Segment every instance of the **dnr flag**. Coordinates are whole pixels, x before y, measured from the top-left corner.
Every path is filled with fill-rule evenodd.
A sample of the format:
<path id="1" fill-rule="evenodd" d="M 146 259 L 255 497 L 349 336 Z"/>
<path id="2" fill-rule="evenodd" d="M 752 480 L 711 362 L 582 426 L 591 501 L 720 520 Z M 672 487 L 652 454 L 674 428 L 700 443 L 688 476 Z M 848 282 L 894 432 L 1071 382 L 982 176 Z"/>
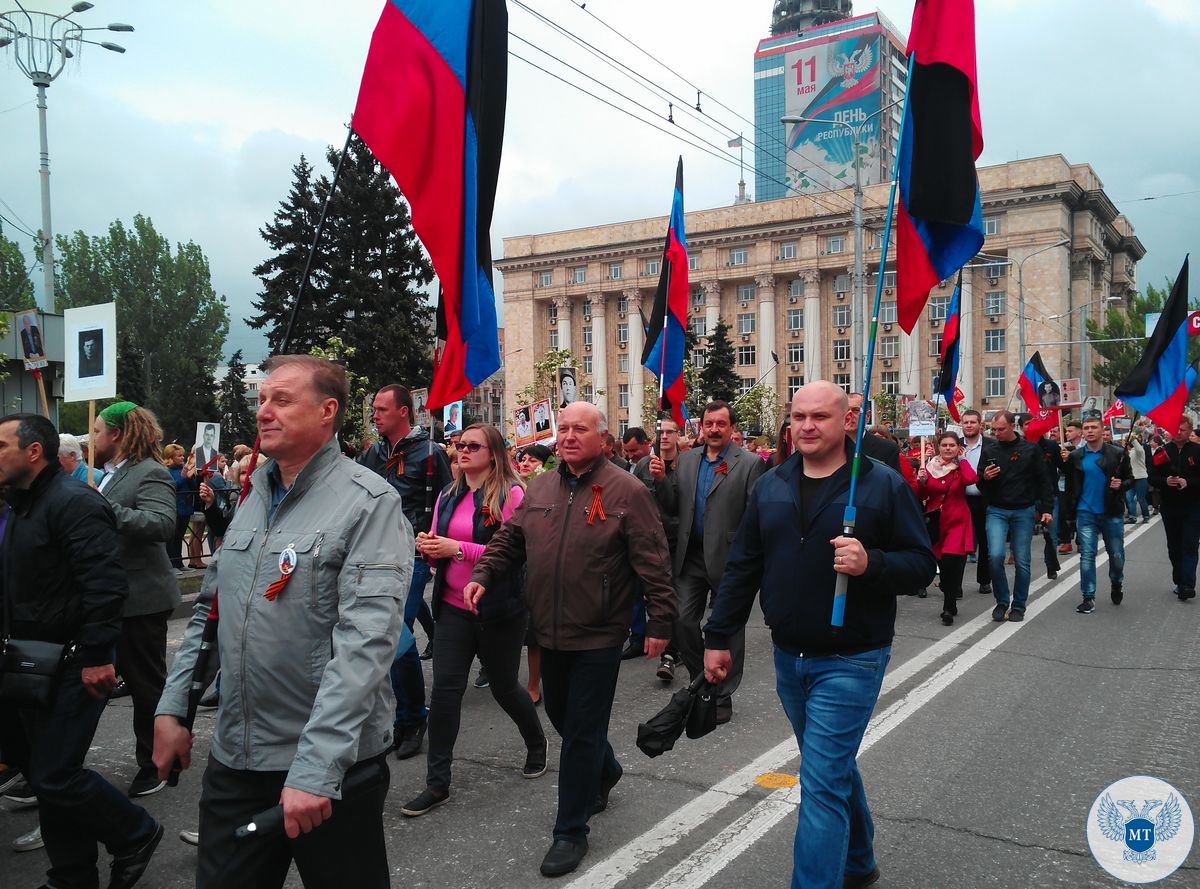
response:
<path id="1" fill-rule="evenodd" d="M 1036 441 L 1050 429 L 1058 424 L 1059 414 L 1058 406 L 1061 400 L 1061 390 L 1046 369 L 1039 352 L 1035 352 L 1027 364 L 1019 380 L 1019 386 L 1024 402 L 1033 416 L 1025 425 L 1025 437 L 1031 441 Z"/>
<path id="2" fill-rule="evenodd" d="M 676 180 L 659 281 L 649 325 L 646 331 L 647 339 L 641 360 L 642 364 L 659 378 L 663 393 L 662 410 L 668 411 L 681 429 L 687 420 L 684 405 L 686 389 L 683 371 L 685 344 L 684 338 L 688 297 L 688 264 L 683 202 L 683 164 L 680 156 L 677 168 Z"/>
<path id="3" fill-rule="evenodd" d="M 959 368 L 960 356 L 960 332 L 961 314 L 960 309 L 961 273 L 948 307 L 945 322 L 940 356 L 941 370 L 938 381 L 936 394 L 943 396 L 949 413 L 956 423 L 961 421 L 957 405 L 958 393 L 956 382 Z"/>
<path id="4" fill-rule="evenodd" d="M 1187 361 L 1188 339 L 1188 288 L 1189 258 L 1185 257 L 1183 265 L 1140 362 L 1125 380 L 1115 388 L 1115 393 L 1126 405 L 1152 418 L 1172 436 L 1177 431 L 1189 394 L 1197 379 L 1197 369 Z"/>

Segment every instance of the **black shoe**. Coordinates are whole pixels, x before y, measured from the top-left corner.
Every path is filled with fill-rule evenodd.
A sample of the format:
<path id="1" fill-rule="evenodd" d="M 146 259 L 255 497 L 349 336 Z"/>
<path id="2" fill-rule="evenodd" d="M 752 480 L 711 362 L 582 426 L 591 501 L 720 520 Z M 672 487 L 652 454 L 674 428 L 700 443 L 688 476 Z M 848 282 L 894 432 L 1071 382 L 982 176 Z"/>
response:
<path id="1" fill-rule="evenodd" d="M 1010 610 L 1007 619 L 1010 622 L 1020 622 L 1024 620 L 1024 612 L 1022 611 Z"/>
<path id="2" fill-rule="evenodd" d="M 1182 589 L 1179 594 L 1179 598 L 1182 602 L 1192 598 L 1195 598 L 1196 594 L 1195 589 Z"/>
<path id="3" fill-rule="evenodd" d="M 928 597 L 928 593 L 927 588 L 922 588 L 916 592 L 917 598 L 921 598 L 923 599 Z"/>
<path id="4" fill-rule="evenodd" d="M 1076 612 L 1082 614 L 1092 614 L 1095 610 L 1095 601 L 1094 597 L 1084 597 L 1081 602 L 1076 608 Z"/>
<path id="5" fill-rule="evenodd" d="M 125 681 L 121 679 L 113 690 L 109 694 L 109 699 L 111 700 L 126 697 L 130 695 L 130 691 Z"/>
<path id="6" fill-rule="evenodd" d="M 395 755 L 398 760 L 408 759 L 420 752 L 427 727 L 427 722 L 423 721 L 415 725 L 398 727 L 396 731 L 396 740 Z"/>
<path id="7" fill-rule="evenodd" d="M 410 817 L 418 817 L 443 804 L 449 799 L 449 792 L 439 795 L 429 789 L 425 789 L 415 798 L 401 808 L 401 814 Z"/>
<path id="8" fill-rule="evenodd" d="M 525 763 L 522 770 L 522 778 L 533 779 L 539 777 L 545 773 L 547 768 L 548 743 L 544 737 L 540 746 L 535 749 L 528 749 Z"/>
<path id="9" fill-rule="evenodd" d="M 995 622 L 1004 622 L 1007 618 L 1008 607 L 1004 605 L 996 605 L 992 612 L 992 617 Z"/>
<path id="10" fill-rule="evenodd" d="M 5 794 L 17 787 L 23 782 L 23 776 L 21 770 L 9 767 L 5 767 L 4 771 L 0 772 L 0 794 Z"/>
<path id="11" fill-rule="evenodd" d="M 978 592 L 982 595 L 992 595 L 992 588 L 990 582 L 988 583 L 984 583 L 979 585 Z"/>
<path id="12" fill-rule="evenodd" d="M 1120 605 L 1123 600 L 1123 585 L 1120 583 L 1113 583 L 1111 590 L 1111 600 L 1114 605 Z"/>
<path id="13" fill-rule="evenodd" d="M 128 889 L 136 884 L 144 873 L 164 833 L 163 825 L 155 823 L 154 831 L 150 839 L 138 849 L 125 855 L 115 856 L 111 866 L 111 877 L 108 889 Z"/>
<path id="14" fill-rule="evenodd" d="M 128 791 L 128 797 L 134 798 L 152 795 L 162 790 L 166 785 L 166 781 L 160 779 L 156 768 L 152 766 L 139 769 Z"/>
<path id="15" fill-rule="evenodd" d="M 863 889 L 876 883 L 880 879 L 881 875 L 878 867 L 874 867 L 871 871 L 865 874 L 854 875 L 848 874 L 844 875 L 843 884 L 843 889 Z"/>
<path id="16" fill-rule="evenodd" d="M 432 641 L 431 639 L 422 651 L 419 657 L 422 660 L 431 660 L 433 656 Z"/>
<path id="17" fill-rule="evenodd" d="M 219 706 L 219 692 L 215 686 L 200 698 L 199 706 L 203 708 L 215 708 Z"/>
<path id="18" fill-rule="evenodd" d="M 1058 569 L 1047 569 L 1047 577 L 1049 580 L 1053 580 L 1057 579 L 1059 573 Z"/>
<path id="19" fill-rule="evenodd" d="M 623 769 L 619 766 L 616 774 L 607 778 L 602 777 L 600 791 L 594 803 L 592 814 L 594 815 L 604 811 L 608 808 L 610 793 L 623 776 Z"/>
<path id="20" fill-rule="evenodd" d="M 540 867 L 541 875 L 549 877 L 561 876 L 575 871 L 588 851 L 588 845 L 585 837 L 576 842 L 565 840 L 556 839 L 544 857 Z"/>
<path id="21" fill-rule="evenodd" d="M 940 617 L 941 620 L 944 625 L 949 626 L 953 625 L 954 621 L 954 615 L 947 611 L 942 611 Z"/>
<path id="22" fill-rule="evenodd" d="M 3 798 L 12 802 L 22 805 L 33 805 L 37 804 L 37 798 L 27 780 L 22 780 L 3 794 Z"/>
<path id="23" fill-rule="evenodd" d="M 473 685 L 477 689 L 487 689 L 490 685 L 490 681 L 486 669 L 481 665 L 480 669 Z"/>
<path id="24" fill-rule="evenodd" d="M 716 718 L 716 725 L 722 725 L 727 723 L 731 720 L 733 711 L 732 704 L 732 699 L 731 695 L 726 695 L 717 697 L 715 706 Z"/>
<path id="25" fill-rule="evenodd" d="M 630 636 L 621 653 L 620 658 L 625 660 L 638 658 L 644 656 L 644 641 L 642 637 Z"/>
<path id="26" fill-rule="evenodd" d="M 660 659 L 660 663 L 656 672 L 656 677 L 664 683 L 669 684 L 673 682 L 676 663 L 674 657 L 669 654 L 663 654 Z"/>

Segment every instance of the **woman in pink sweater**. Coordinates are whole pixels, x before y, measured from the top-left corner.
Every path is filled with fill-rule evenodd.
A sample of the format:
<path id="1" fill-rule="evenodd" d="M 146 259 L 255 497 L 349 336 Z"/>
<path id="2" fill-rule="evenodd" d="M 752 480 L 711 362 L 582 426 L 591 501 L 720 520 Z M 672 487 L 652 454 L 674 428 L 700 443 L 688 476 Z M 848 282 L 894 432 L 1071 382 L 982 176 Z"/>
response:
<path id="1" fill-rule="evenodd" d="M 511 516 L 523 499 L 524 487 L 507 456 L 501 433 L 494 427 L 477 424 L 466 427 L 457 447 L 459 476 L 441 492 L 434 510 L 430 533 L 417 534 L 416 551 L 429 560 L 434 571 L 433 612 L 437 625 L 433 643 L 433 686 L 430 698 L 426 789 L 401 809 L 403 815 L 419 816 L 449 799 L 453 750 L 459 730 L 462 700 L 472 662 L 477 655 L 490 678 L 490 692 L 518 728 L 528 750 L 522 776 L 535 779 L 546 772 L 547 740 L 530 695 L 518 679 L 518 669 L 528 616 L 522 593 L 523 571 L 499 585 L 499 596 L 491 588 L 477 615 L 468 610 L 461 593 L 493 533 Z"/>

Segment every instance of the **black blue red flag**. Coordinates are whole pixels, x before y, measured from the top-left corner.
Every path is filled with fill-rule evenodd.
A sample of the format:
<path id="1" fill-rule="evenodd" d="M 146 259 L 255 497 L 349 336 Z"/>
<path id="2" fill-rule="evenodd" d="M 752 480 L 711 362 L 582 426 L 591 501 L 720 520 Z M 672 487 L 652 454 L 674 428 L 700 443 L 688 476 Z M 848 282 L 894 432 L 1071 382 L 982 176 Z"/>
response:
<path id="1" fill-rule="evenodd" d="M 1171 435 L 1178 429 L 1189 395 L 1197 379 L 1196 367 L 1187 361 L 1189 328 L 1188 284 L 1189 258 L 1185 260 L 1139 364 L 1114 391 L 1124 404 L 1152 418 Z"/>
<path id="2" fill-rule="evenodd" d="M 906 332 L 911 333 L 934 285 L 950 278 L 978 253 L 984 242 L 981 202 L 975 162 L 984 148 L 977 87 L 973 0 L 916 0 L 908 48 L 912 61 L 898 170 L 900 201 L 897 211 L 897 283 L 898 321 Z"/>
<path id="3" fill-rule="evenodd" d="M 1032 417 L 1024 426 L 1025 437 L 1031 441 L 1037 440 L 1052 428 L 1058 425 L 1061 390 L 1045 367 L 1039 352 L 1035 351 L 1025 367 L 1018 382 L 1022 397 Z"/>
<path id="4" fill-rule="evenodd" d="M 943 395 L 948 410 L 954 422 L 961 422 L 955 396 L 961 351 L 960 338 L 961 312 L 960 308 L 961 286 L 961 271 L 959 279 L 949 303 L 943 330 L 943 336 L 940 354 L 941 368 L 937 386 L 937 394 Z"/>
<path id="5" fill-rule="evenodd" d="M 438 337 L 442 342 L 427 405 L 434 410 L 456 401 L 499 369 L 500 360 L 490 244 L 490 230 L 502 147 L 507 91 L 507 10 L 504 0 L 388 0 L 372 35 L 352 127 L 395 178 L 410 207 L 413 226 L 429 254 L 439 280 Z"/>
<path id="6" fill-rule="evenodd" d="M 670 412 L 673 419 L 681 426 L 686 422 L 685 402 L 686 388 L 683 371 L 685 348 L 685 330 L 688 300 L 688 264 L 683 201 L 683 157 L 678 162 L 675 186 L 659 280 L 647 333 L 647 341 L 641 358 L 642 364 L 659 378 L 663 394 L 661 410 Z"/>

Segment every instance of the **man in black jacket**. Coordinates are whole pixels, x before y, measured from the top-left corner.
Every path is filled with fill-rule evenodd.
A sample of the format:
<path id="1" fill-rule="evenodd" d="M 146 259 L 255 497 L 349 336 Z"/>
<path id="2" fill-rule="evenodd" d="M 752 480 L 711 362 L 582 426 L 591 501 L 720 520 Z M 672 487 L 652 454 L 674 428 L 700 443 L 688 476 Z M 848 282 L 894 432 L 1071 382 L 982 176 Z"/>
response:
<path id="1" fill-rule="evenodd" d="M 996 604 L 992 614 L 994 621 L 1023 621 L 1030 582 L 1031 541 L 1034 529 L 1035 517 L 1044 524 L 1052 522 L 1053 489 L 1044 457 L 1038 445 L 1018 437 L 1015 416 L 1009 411 L 999 411 L 992 418 L 993 441 L 986 442 L 980 461 L 981 467 L 979 487 L 987 498 L 986 526 L 988 541 L 990 575 Z M 1011 600 L 1005 568 L 1007 545 L 1010 536 L 1016 567 L 1016 574 Z"/>
<path id="2" fill-rule="evenodd" d="M 842 519 L 848 495 L 853 444 L 845 435 L 847 396 L 836 385 L 820 380 L 799 389 L 792 401 L 790 435 L 798 453 L 765 474 L 754 488 L 727 563 L 710 620 L 705 627 L 704 671 L 710 682 L 719 682 L 731 668 L 730 639 L 745 626 L 760 588 L 762 611 L 773 636 L 777 691 L 803 754 L 800 769 L 801 801 L 794 848 L 793 885 L 825 889 L 866 886 L 879 879 L 873 849 L 873 827 L 856 755 L 880 691 L 893 640 L 897 593 L 929 585 L 935 574 L 935 562 L 919 506 L 903 478 L 872 460 L 863 461 L 858 482 L 856 538 L 842 536 Z M 835 632 L 830 623 L 837 575 L 849 577 L 843 628 Z"/>
<path id="3" fill-rule="evenodd" d="M 1082 423 L 1084 446 L 1070 452 L 1065 472 L 1067 496 L 1065 500 L 1070 514 L 1075 520 L 1081 547 L 1081 582 L 1082 600 L 1076 611 L 1082 614 L 1094 613 L 1095 607 L 1096 581 L 1095 564 L 1098 539 L 1102 534 L 1109 559 L 1108 573 L 1111 585 L 1111 600 L 1115 606 L 1123 601 L 1124 527 L 1124 493 L 1132 484 L 1132 471 L 1124 449 L 1104 442 L 1102 421 L 1097 417 L 1090 417 Z"/>
<path id="4" fill-rule="evenodd" d="M 20 709 L 21 722 L 30 747 L 27 778 L 40 803 L 40 823 L 50 866 L 46 885 L 68 889 L 97 887 L 97 841 L 114 855 L 109 889 L 131 887 L 141 876 L 163 834 L 163 827 L 101 776 L 82 767 L 109 693 L 117 685 L 113 660 L 128 586 L 117 561 L 118 543 L 114 514 L 103 496 L 63 473 L 57 459 L 58 433 L 50 421 L 38 415 L 18 414 L 0 419 L 0 486 L 10 489 L 12 507 L 3 547 L 2 591 L 6 630 L 10 638 L 66 644 L 68 652 L 50 710 Z"/>
<path id="5" fill-rule="evenodd" d="M 862 443 L 862 453 L 882 463 L 900 474 L 900 448 L 894 442 L 871 434 L 865 434 Z M 856 437 L 858 424 L 864 397 L 858 393 L 848 395 L 848 411 L 845 424 L 845 432 L 852 440 Z"/>
<path id="6" fill-rule="evenodd" d="M 1193 422 L 1184 416 L 1174 438 L 1159 452 L 1152 456 L 1149 467 L 1150 482 L 1160 490 L 1162 516 L 1175 587 L 1173 592 L 1182 601 L 1195 597 L 1198 554 L 1200 550 L 1200 445 L 1192 442 Z"/>

